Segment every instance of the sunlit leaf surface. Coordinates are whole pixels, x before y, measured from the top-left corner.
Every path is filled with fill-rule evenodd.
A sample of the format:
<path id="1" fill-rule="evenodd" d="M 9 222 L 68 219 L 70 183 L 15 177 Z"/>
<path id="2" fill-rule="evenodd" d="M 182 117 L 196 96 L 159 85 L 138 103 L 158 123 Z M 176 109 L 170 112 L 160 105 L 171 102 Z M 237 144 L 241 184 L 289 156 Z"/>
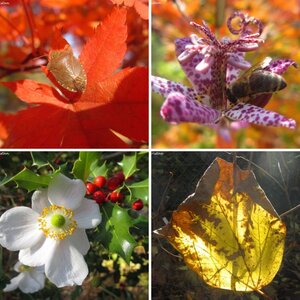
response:
<path id="1" fill-rule="evenodd" d="M 217 158 L 208 169 L 197 185 L 195 192 L 184 201 L 173 214 L 170 223 L 156 232 L 159 234 L 165 236 L 182 255 L 187 265 L 193 270 L 208 284 L 214 287 L 236 291 L 258 291 L 271 282 L 279 269 L 283 257 L 286 228 L 257 182 L 252 171 L 243 171 L 233 165 L 221 159 Z"/>

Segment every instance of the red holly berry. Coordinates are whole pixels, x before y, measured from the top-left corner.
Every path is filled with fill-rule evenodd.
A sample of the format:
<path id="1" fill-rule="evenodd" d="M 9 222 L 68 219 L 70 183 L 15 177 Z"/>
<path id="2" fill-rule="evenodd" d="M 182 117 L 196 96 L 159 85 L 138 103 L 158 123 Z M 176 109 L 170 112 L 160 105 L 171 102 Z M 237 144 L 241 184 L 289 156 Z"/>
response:
<path id="1" fill-rule="evenodd" d="M 135 210 L 141 210 L 143 207 L 144 206 L 142 201 L 143 200 L 139 199 L 137 200 L 132 204 L 132 208 Z"/>
<path id="2" fill-rule="evenodd" d="M 123 172 L 120 172 L 116 174 L 115 173 L 114 177 L 119 178 L 119 179 L 122 184 L 125 180 L 125 176 Z"/>
<path id="3" fill-rule="evenodd" d="M 97 192 L 93 193 L 93 198 L 96 202 L 100 204 L 104 203 L 106 198 L 106 194 L 103 191 L 99 190 L 100 191 L 95 191 Z"/>
<path id="4" fill-rule="evenodd" d="M 94 179 L 94 183 L 97 187 L 102 188 L 106 183 L 106 178 L 103 176 L 98 176 Z"/>
<path id="5" fill-rule="evenodd" d="M 108 179 L 106 184 L 108 189 L 110 190 L 114 190 L 118 188 L 122 183 L 118 177 L 113 177 Z"/>
<path id="6" fill-rule="evenodd" d="M 122 201 L 124 197 L 122 193 L 118 192 L 112 192 L 109 197 L 109 200 L 110 198 L 111 202 L 115 202 L 114 203 Z"/>
<path id="7" fill-rule="evenodd" d="M 92 193 L 93 195 L 95 191 L 96 193 L 97 188 L 98 187 L 94 184 L 90 182 L 89 181 L 86 185 L 86 194 L 91 195 Z"/>

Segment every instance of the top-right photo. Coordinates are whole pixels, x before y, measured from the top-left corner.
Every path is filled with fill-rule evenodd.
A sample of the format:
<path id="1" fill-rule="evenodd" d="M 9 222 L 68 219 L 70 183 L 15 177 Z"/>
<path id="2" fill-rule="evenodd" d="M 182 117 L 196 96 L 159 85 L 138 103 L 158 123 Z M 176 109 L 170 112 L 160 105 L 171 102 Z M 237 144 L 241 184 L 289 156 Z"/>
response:
<path id="1" fill-rule="evenodd" d="M 293 148 L 300 148 L 300 52 L 300 2 L 296 0 L 259 0 L 255 1 L 219 0 L 152 0 L 152 148 Z"/>

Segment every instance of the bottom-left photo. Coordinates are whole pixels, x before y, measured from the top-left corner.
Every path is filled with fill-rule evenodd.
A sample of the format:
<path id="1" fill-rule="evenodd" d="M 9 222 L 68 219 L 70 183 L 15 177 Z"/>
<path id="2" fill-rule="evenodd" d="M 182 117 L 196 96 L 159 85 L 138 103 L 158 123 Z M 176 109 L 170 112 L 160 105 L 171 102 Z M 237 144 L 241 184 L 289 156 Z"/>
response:
<path id="1" fill-rule="evenodd" d="M 0 299 L 148 299 L 148 281 L 149 267 L 148 244 L 149 237 L 148 224 L 148 152 L 1 152 L 0 157 Z"/>

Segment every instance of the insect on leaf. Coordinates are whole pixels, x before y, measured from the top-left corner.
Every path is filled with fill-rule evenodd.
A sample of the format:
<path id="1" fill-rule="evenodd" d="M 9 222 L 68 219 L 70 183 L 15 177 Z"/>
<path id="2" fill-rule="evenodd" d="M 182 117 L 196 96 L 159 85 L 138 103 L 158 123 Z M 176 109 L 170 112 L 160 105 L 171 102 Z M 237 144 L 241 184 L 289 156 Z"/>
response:
<path id="1" fill-rule="evenodd" d="M 253 173 L 249 170 L 245 171 L 217 157 L 208 169 L 198 183 L 194 194 L 190 195 L 178 208 L 173 214 L 170 223 L 155 232 L 167 238 L 170 242 L 182 255 L 187 265 L 199 275 L 208 285 L 218 288 L 245 292 L 258 291 L 272 281 L 281 264 L 284 248 L 284 243 L 286 232 L 286 228 L 257 182 Z"/>
<path id="2" fill-rule="evenodd" d="M 77 58 L 73 54 L 72 50 L 69 48 L 62 50 L 54 50 L 50 52 L 49 58 L 49 62 L 47 66 L 48 69 L 52 74 L 60 85 L 66 89 L 72 92 L 82 92 L 86 89 L 87 79 L 86 74 L 81 64 Z"/>

